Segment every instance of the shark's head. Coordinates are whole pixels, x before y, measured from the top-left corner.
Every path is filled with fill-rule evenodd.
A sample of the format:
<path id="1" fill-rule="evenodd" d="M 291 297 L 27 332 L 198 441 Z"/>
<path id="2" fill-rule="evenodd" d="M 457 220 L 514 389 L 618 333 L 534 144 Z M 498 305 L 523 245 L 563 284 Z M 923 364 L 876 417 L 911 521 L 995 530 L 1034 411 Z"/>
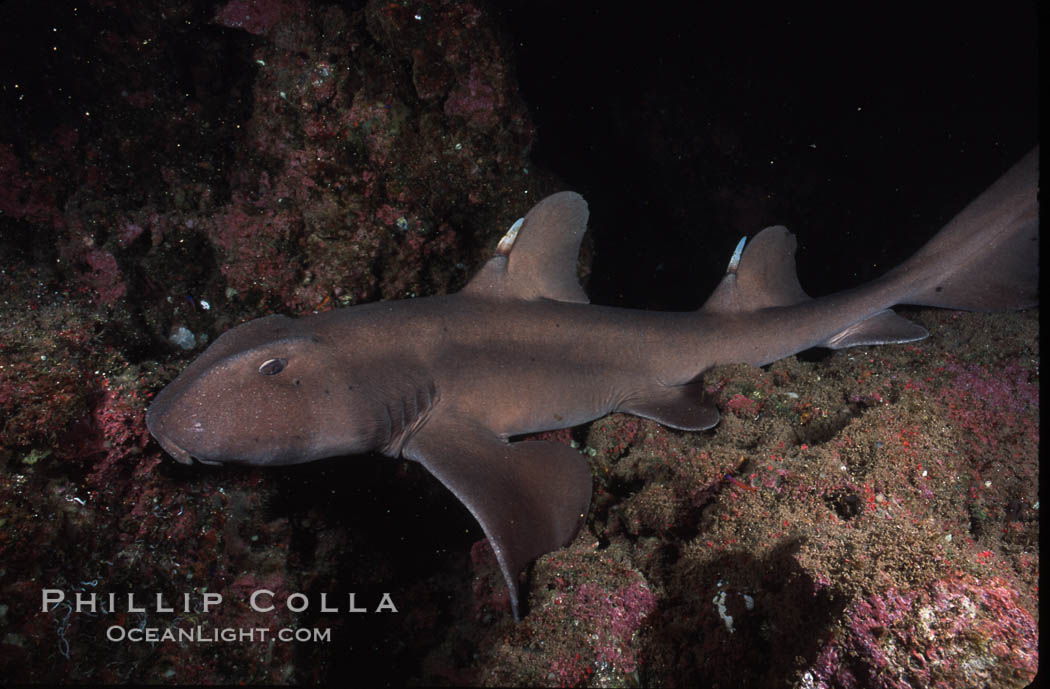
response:
<path id="1" fill-rule="evenodd" d="M 282 316 L 271 316 L 239 325 L 220 336 L 206 351 L 155 397 L 146 415 L 147 426 L 165 450 L 181 463 L 191 463 L 193 457 L 204 463 L 232 463 L 272 465 L 300 463 L 335 455 L 365 452 L 382 444 L 385 408 L 368 397 L 368 386 L 355 384 L 331 345 L 297 321 Z"/>

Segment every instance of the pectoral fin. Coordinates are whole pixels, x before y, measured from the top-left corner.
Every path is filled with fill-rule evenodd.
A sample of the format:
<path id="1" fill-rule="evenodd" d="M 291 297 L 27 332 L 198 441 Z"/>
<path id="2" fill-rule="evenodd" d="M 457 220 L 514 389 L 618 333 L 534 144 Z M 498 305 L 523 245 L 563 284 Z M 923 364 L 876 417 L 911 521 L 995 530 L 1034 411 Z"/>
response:
<path id="1" fill-rule="evenodd" d="M 575 537 L 589 508 L 592 478 L 588 465 L 581 454 L 566 445 L 544 441 L 506 442 L 490 431 L 463 419 L 445 417 L 430 420 L 404 448 L 403 455 L 422 464 L 459 498 L 481 525 L 493 548 L 508 586 L 514 617 L 519 620 L 518 575 L 527 563 L 538 556 L 564 546 Z"/>

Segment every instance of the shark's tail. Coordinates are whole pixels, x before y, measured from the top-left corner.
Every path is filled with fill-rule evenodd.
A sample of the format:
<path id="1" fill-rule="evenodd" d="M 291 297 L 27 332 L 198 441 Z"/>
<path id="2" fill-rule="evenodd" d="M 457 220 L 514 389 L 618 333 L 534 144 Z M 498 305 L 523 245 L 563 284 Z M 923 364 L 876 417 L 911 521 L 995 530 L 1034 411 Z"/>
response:
<path id="1" fill-rule="evenodd" d="M 1037 147 L 968 205 L 910 259 L 853 295 L 872 306 L 873 314 L 814 344 L 835 349 L 863 345 L 909 342 L 924 338 L 928 333 L 924 328 L 893 313 L 888 307 L 899 303 L 978 311 L 1016 310 L 1038 304 L 1038 151 Z M 794 262 L 795 238 L 785 227 L 777 226 L 762 230 L 745 248 L 742 240 L 731 258 L 726 277 L 704 305 L 704 312 L 743 313 L 769 308 L 794 306 L 811 300 L 798 283 Z"/>
<path id="2" fill-rule="evenodd" d="M 912 257 L 883 277 L 908 286 L 909 292 L 901 297 L 901 303 L 976 311 L 999 311 L 1026 308 L 1038 304 L 1038 265 L 1039 241 L 1038 194 L 1038 146 L 966 207 Z"/>

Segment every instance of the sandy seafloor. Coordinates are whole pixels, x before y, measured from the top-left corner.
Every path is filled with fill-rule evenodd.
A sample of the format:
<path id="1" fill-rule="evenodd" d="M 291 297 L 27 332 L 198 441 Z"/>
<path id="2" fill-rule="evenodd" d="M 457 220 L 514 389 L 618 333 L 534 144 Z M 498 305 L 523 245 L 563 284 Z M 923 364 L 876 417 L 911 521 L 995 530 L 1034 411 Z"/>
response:
<path id="1" fill-rule="evenodd" d="M 607 112 L 583 102 L 540 108 L 524 99 L 526 40 L 510 41 L 509 19 L 485 3 L 314 3 L 298 0 L 121 4 L 97 0 L 78 7 L 5 4 L 0 128 L 0 676 L 7 682 L 514 684 L 554 686 L 823 687 L 1025 687 L 1038 672 L 1039 489 L 1039 309 L 997 315 L 904 308 L 932 334 L 916 344 L 801 353 L 764 367 L 719 366 L 703 379 L 723 418 L 713 430 L 687 434 L 622 414 L 544 435 L 585 452 L 595 478 L 591 512 L 573 544 L 538 559 L 523 579 L 525 618 L 514 623 L 496 561 L 466 508 L 418 465 L 371 455 L 272 469 L 178 465 L 150 438 L 143 419 L 151 397 L 222 332 L 247 319 L 455 291 L 490 253 L 503 230 L 544 194 L 572 186 L 587 195 L 593 213 L 579 268 L 595 302 L 646 308 L 697 308 L 714 285 L 738 236 L 786 221 L 800 236 L 801 283 L 816 295 L 870 278 L 906 255 L 1033 144 L 1034 108 L 1014 54 L 1030 37 L 1011 19 L 962 19 L 944 32 L 938 12 L 911 14 L 915 34 L 933 41 L 929 59 L 916 60 L 914 41 L 863 65 L 825 60 L 824 40 L 868 50 L 898 23 L 879 18 L 870 35 L 801 30 L 793 17 L 768 19 L 773 34 L 795 36 L 794 52 L 756 54 L 752 23 L 720 23 L 724 43 L 688 42 L 654 72 L 644 58 L 662 51 L 625 40 L 599 64 L 644 65 L 641 83 L 606 70 L 624 109 Z M 977 55 L 955 36 L 1000 36 L 999 49 Z M 583 111 L 601 114 L 564 141 L 554 131 Z M 589 128 L 623 137 L 606 145 L 569 146 Z M 255 613 L 247 599 L 261 589 L 274 592 L 275 610 Z M 321 639 L 289 642 L 274 638 L 282 630 L 319 630 Z M 696 51 L 699 79 L 667 71 Z M 566 147 L 564 168 L 542 146 L 544 137 Z M 812 42 L 813 63 L 790 60 Z M 998 94 L 965 100 L 974 84 Z M 286 606 L 297 592 L 309 603 L 298 612 Z M 63 602 L 44 603 L 44 589 L 63 592 Z M 616 37 L 643 30 L 625 21 Z M 77 594 L 98 607 L 73 609 Z M 209 593 L 224 601 L 205 611 Z"/>

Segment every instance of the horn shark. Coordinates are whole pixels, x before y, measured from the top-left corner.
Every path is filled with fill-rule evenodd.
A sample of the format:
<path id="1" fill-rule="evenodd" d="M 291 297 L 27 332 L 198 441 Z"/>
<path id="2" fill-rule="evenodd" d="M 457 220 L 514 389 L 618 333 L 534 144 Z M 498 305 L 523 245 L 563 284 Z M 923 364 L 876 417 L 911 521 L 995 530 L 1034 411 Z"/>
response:
<path id="1" fill-rule="evenodd" d="M 519 620 L 518 575 L 528 562 L 573 540 L 589 509 L 593 479 L 583 455 L 565 445 L 544 441 L 509 441 L 513 436 L 574 426 L 617 412 L 639 415 L 675 429 L 694 431 L 712 428 L 719 420 L 718 409 L 702 396 L 702 374 L 712 366 L 729 363 L 764 365 L 812 347 L 839 348 L 920 340 L 928 331 L 889 310 L 896 303 L 970 310 L 1020 309 L 1037 304 L 1038 255 L 1037 147 L 967 206 L 909 260 L 866 285 L 815 299 L 802 290 L 794 268 L 795 237 L 780 225 L 764 229 L 748 244 L 741 240 L 718 287 L 699 311 L 659 312 L 590 305 L 576 277 L 577 252 L 587 224 L 588 206 L 579 194 L 564 191 L 543 199 L 511 226 L 488 261 L 462 291 L 455 294 L 354 306 L 294 319 L 275 314 L 242 324 L 225 332 L 156 397 L 147 411 L 147 426 L 163 448 L 179 462 L 281 465 L 373 451 L 420 462 L 457 496 L 479 522 L 494 550 L 509 590 L 513 616 Z"/>

